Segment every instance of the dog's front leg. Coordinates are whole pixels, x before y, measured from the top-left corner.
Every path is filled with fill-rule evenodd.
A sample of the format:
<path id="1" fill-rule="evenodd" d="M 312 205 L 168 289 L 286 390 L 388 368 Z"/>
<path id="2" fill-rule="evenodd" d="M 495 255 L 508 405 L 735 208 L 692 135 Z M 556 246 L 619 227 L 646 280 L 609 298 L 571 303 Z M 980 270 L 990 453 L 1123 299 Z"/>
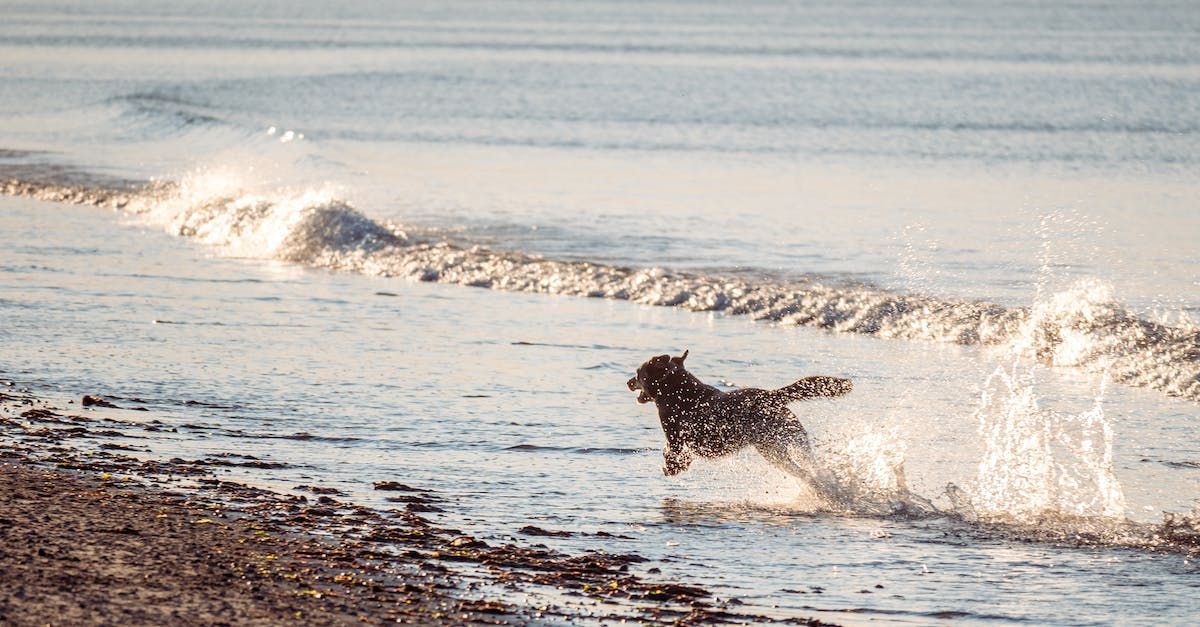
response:
<path id="1" fill-rule="evenodd" d="M 692 455 L 685 447 L 669 444 L 664 450 L 664 464 L 663 471 L 666 476 L 674 476 L 684 471 L 689 467 L 692 460 Z"/>
<path id="2" fill-rule="evenodd" d="M 656 402 L 659 412 L 660 423 L 667 441 L 667 445 L 663 451 L 664 461 L 663 471 L 666 476 L 674 476 L 684 471 L 689 467 L 692 460 L 692 453 L 687 449 L 680 424 L 678 409 L 666 404 L 660 404 Z"/>

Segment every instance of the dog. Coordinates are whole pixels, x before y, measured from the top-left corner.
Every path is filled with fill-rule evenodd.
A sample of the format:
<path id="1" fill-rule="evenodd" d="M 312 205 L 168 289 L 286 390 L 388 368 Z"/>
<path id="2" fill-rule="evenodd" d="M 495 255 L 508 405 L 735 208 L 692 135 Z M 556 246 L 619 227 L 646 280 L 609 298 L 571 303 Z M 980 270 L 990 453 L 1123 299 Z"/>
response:
<path id="1" fill-rule="evenodd" d="M 811 469 L 811 451 L 806 430 L 787 405 L 791 402 L 813 398 L 843 396 L 852 390 L 851 380 L 824 376 L 811 376 L 776 390 L 746 388 L 725 392 L 704 383 L 685 369 L 684 362 L 688 355 L 686 350 L 681 356 L 659 355 L 643 363 L 627 384 L 630 391 L 638 391 L 638 403 L 655 403 L 667 444 L 664 450 L 664 474 L 671 477 L 689 468 L 694 455 L 706 458 L 720 458 L 752 445 L 770 463 L 816 487 Z M 792 458 L 790 450 L 796 450 L 805 455 L 803 466 Z"/>

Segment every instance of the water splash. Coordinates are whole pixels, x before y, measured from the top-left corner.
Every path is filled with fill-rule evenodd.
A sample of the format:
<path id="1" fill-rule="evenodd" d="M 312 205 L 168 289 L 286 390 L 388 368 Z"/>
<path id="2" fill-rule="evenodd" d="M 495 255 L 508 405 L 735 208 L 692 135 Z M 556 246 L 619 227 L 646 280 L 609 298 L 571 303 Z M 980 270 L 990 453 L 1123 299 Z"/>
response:
<path id="1" fill-rule="evenodd" d="M 1077 413 L 1054 411 L 1040 407 L 1033 370 L 1020 371 L 1015 367 L 1009 371 L 999 369 L 987 379 L 975 416 L 985 448 L 976 479 L 967 491 L 969 507 L 963 502 L 961 492 L 951 497 L 959 511 L 968 511 L 973 518 L 1026 523 L 1057 517 L 1079 517 L 1122 518 L 1125 513 L 1125 499 L 1113 467 L 1113 431 L 1103 412 L 1103 387 L 1089 409 Z"/>
<path id="2" fill-rule="evenodd" d="M 718 461 L 697 465 L 693 480 L 707 497 L 720 494 L 732 505 L 798 513 L 830 512 L 843 515 L 924 517 L 937 514 L 938 510 L 927 500 L 911 492 L 908 488 L 903 469 L 905 446 L 895 430 L 878 430 L 866 427 L 851 437 L 826 439 L 814 450 L 812 458 L 793 450 L 791 458 L 809 471 L 813 482 L 789 474 L 770 465 L 751 449 Z"/>
<path id="3" fill-rule="evenodd" d="M 1094 519 L 1124 519 L 1125 499 L 1113 465 L 1113 430 L 1103 411 L 1103 399 L 1110 371 L 1118 361 L 1119 349 L 1129 338 L 1112 330 L 1126 328 L 1129 314 L 1119 305 L 1108 286 L 1095 280 L 1082 279 L 1063 291 L 1050 291 L 1051 281 L 1058 278 L 1055 269 L 1056 239 L 1047 234 L 1052 225 L 1063 221 L 1074 224 L 1074 217 L 1051 212 L 1042 218 L 1037 229 L 1042 239 L 1041 266 L 1036 282 L 1034 302 L 1007 342 L 1009 366 L 998 368 L 985 380 L 974 416 L 984 448 L 976 478 L 965 492 L 953 486 L 946 492 L 958 512 L 974 519 L 1019 524 L 1038 524 L 1069 519 L 1086 527 Z M 1037 392 L 1038 364 L 1084 367 L 1101 372 L 1099 388 L 1087 409 L 1071 412 L 1043 408 Z"/>
<path id="4" fill-rule="evenodd" d="M 882 516 L 925 517 L 939 514 L 938 509 L 926 499 L 909 490 L 904 470 L 905 444 L 895 429 L 864 426 L 850 435 L 826 437 L 816 444 L 811 457 L 799 451 L 791 450 L 791 459 L 807 470 L 808 478 L 795 477 L 770 465 L 754 452 L 746 451 L 729 458 L 699 465 L 696 474 L 702 485 L 702 491 L 708 495 L 721 494 L 737 505 L 798 513 L 825 512 L 856 516 Z"/>

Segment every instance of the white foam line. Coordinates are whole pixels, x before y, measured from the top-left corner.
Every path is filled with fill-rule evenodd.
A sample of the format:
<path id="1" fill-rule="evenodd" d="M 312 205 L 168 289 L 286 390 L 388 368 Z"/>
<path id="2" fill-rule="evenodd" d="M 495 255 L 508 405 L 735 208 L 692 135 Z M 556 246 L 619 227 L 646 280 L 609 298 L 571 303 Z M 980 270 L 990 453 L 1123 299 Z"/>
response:
<path id="1" fill-rule="evenodd" d="M 1200 402 L 1200 328 L 1175 326 L 1140 319 L 1112 297 L 1103 284 L 1088 281 L 1027 308 L 1006 308 L 992 303 L 942 300 L 859 286 L 833 286 L 805 280 L 786 281 L 723 276 L 655 268 L 636 268 L 576 261 L 559 261 L 528 254 L 410 239 L 399 226 L 376 223 L 325 189 L 249 194 L 203 179 L 174 184 L 154 184 L 136 192 L 15 180 L 0 185 L 5 194 L 113 208 L 141 216 L 175 234 L 192 237 L 236 255 L 269 258 L 334 270 L 515 291 L 615 299 L 645 304 L 749 316 L 757 319 L 888 338 L 1006 347 L 1049 364 L 1107 373 L 1113 380 Z"/>

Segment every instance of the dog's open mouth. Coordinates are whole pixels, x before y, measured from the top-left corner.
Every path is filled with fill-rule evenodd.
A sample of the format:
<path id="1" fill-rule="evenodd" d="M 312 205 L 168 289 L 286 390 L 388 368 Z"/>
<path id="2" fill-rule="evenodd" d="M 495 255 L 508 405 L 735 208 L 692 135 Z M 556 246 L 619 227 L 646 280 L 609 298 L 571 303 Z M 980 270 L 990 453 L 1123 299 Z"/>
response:
<path id="1" fill-rule="evenodd" d="M 636 376 L 628 380 L 627 385 L 631 391 L 640 391 L 637 400 L 640 403 L 648 403 L 653 401 L 653 399 L 643 387 L 641 383 Z"/>

